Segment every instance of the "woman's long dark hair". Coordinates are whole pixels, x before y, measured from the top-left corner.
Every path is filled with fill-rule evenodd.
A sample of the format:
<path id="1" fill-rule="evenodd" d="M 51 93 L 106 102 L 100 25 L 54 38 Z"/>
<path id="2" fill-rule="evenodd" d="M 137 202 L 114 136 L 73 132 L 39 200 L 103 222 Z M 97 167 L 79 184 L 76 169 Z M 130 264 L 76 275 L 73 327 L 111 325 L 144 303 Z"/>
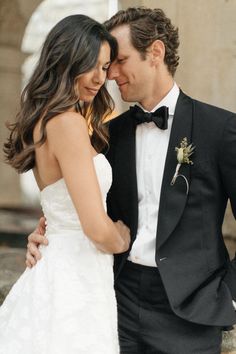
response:
<path id="1" fill-rule="evenodd" d="M 75 83 L 78 76 L 92 69 L 96 64 L 101 44 L 106 41 L 110 45 L 111 51 L 111 61 L 113 61 L 117 55 L 117 44 L 115 39 L 106 30 L 103 25 L 88 17 L 83 15 L 73 15 L 65 18 L 58 23 L 49 33 L 44 43 L 39 61 L 29 82 L 22 92 L 20 110 L 16 117 L 16 123 L 7 126 L 11 131 L 10 136 L 4 146 L 4 150 L 6 157 L 6 162 L 12 166 L 20 173 L 25 172 L 31 169 L 35 166 L 35 147 L 43 144 L 46 140 L 46 125 L 49 120 L 55 116 L 68 110 L 73 107 L 77 107 L 77 111 L 84 115 L 88 122 L 92 131 L 91 143 L 98 152 L 105 146 L 108 140 L 108 135 L 103 120 L 111 113 L 114 108 L 114 103 L 104 84 L 100 89 L 91 104 L 86 104 L 81 108 L 79 105 L 79 99 L 75 91 Z M 42 118 L 41 129 L 41 136 L 39 141 L 34 144 L 33 133 L 36 124 Z"/>

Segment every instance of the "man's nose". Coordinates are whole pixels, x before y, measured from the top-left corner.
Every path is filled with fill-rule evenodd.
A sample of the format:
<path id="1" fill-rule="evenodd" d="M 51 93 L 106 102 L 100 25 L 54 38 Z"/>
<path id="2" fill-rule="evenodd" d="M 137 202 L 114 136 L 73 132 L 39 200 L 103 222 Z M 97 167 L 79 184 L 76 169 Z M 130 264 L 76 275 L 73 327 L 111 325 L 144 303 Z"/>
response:
<path id="1" fill-rule="evenodd" d="M 117 65 L 115 63 L 111 63 L 108 70 L 107 78 L 110 80 L 115 80 L 119 75 Z"/>

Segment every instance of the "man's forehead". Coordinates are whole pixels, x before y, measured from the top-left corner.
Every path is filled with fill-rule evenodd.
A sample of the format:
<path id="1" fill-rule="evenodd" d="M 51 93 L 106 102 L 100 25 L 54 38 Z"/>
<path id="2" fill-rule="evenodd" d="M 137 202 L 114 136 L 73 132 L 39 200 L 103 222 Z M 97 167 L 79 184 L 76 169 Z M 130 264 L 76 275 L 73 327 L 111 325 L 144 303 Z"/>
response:
<path id="1" fill-rule="evenodd" d="M 130 30 L 128 25 L 122 25 L 118 26 L 111 30 L 111 33 L 118 41 L 126 38 L 129 39 L 130 37 Z"/>
<path id="2" fill-rule="evenodd" d="M 128 25 L 122 25 L 115 28 L 111 31 L 111 33 L 116 39 L 118 43 L 118 46 L 119 52 L 125 50 L 125 52 L 128 48 L 132 48 L 133 47 L 131 42 L 130 35 L 130 30 Z"/>

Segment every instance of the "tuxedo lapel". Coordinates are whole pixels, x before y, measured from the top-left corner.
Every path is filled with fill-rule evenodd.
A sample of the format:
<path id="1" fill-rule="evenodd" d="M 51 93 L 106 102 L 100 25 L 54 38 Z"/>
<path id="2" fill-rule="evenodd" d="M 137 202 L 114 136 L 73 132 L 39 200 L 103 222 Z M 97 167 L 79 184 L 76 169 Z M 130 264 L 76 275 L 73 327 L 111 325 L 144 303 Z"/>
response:
<path id="1" fill-rule="evenodd" d="M 178 162 L 175 147 L 179 147 L 180 143 L 183 138 L 187 137 L 188 144 L 192 143 L 192 131 L 193 109 L 193 101 L 182 92 L 180 92 L 173 120 L 169 143 L 166 159 L 162 183 L 160 198 L 160 202 L 158 219 L 156 243 L 156 248 L 159 249 L 162 244 L 168 239 L 182 215 L 187 199 L 187 188 L 186 181 L 181 177 L 177 177 L 175 184 L 171 187 L 171 182 Z M 186 164 L 182 164 L 178 173 L 185 176 L 190 184 L 190 165 Z"/>

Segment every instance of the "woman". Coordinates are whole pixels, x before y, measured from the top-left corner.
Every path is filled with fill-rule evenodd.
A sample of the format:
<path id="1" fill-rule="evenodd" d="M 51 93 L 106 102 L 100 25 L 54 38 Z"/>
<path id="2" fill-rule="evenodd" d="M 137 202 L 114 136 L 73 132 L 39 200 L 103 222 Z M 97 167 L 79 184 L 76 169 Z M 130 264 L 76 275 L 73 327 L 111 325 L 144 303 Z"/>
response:
<path id="1" fill-rule="evenodd" d="M 41 249 L 43 256 L 41 261 L 32 269 L 28 268 L 13 287 L 0 310 L 0 354 L 7 354 L 114 354 L 118 353 L 116 302 L 113 287 L 113 259 L 112 254 L 127 251 L 130 242 L 129 229 L 121 222 L 114 223 L 105 213 L 105 201 L 107 192 L 110 188 L 112 175 L 109 163 L 100 152 L 107 142 L 107 134 L 102 123 L 104 118 L 112 109 L 112 101 L 105 87 L 105 81 L 110 62 L 115 59 L 117 50 L 116 40 L 100 24 L 86 16 L 74 15 L 61 20 L 51 31 L 45 41 L 39 62 L 28 85 L 22 93 L 21 108 L 15 124 L 11 126 L 11 133 L 4 150 L 8 162 L 20 173 L 32 169 L 41 193 L 42 208 L 47 220 L 47 228 L 46 235 L 50 245 Z M 90 139 L 88 128 L 93 132 Z"/>

